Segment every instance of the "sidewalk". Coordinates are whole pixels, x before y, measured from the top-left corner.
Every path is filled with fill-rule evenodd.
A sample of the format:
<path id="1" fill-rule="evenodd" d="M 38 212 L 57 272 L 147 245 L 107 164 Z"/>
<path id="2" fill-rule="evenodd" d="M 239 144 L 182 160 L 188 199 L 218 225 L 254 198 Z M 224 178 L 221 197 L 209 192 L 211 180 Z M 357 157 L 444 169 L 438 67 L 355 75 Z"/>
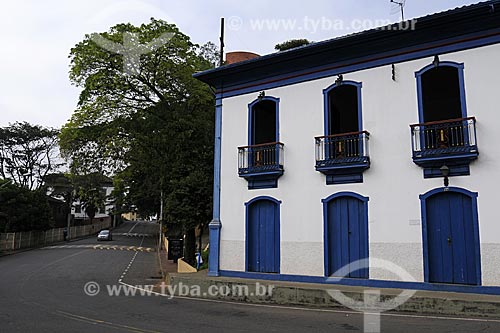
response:
<path id="1" fill-rule="evenodd" d="M 161 249 L 159 253 L 159 260 L 162 273 L 164 281 L 168 281 L 168 275 L 171 273 L 176 273 L 177 271 L 177 263 L 173 263 L 173 261 L 167 259 L 167 252 L 165 249 Z"/>
<path id="2" fill-rule="evenodd" d="M 334 290 L 342 292 L 346 297 L 359 301 L 363 301 L 365 290 L 381 290 L 380 300 L 384 302 L 392 299 L 404 291 L 399 289 L 377 289 L 360 287 L 302 283 L 218 277 L 207 277 L 207 270 L 191 274 L 169 273 L 166 282 L 171 285 L 197 286 L 201 289 L 201 296 L 204 298 L 251 303 L 296 306 L 301 306 L 330 309 L 347 310 L 345 306 L 334 299 L 328 292 Z M 416 291 L 414 295 L 406 302 L 390 312 L 466 317 L 471 318 L 500 318 L 500 296 L 444 292 Z M 211 296 L 209 286 L 218 286 L 230 291 L 228 296 Z M 257 283 L 261 286 L 271 286 L 272 293 L 257 297 L 256 287 Z M 245 295 L 240 295 L 234 290 L 241 290 L 242 286 L 249 292 Z"/>

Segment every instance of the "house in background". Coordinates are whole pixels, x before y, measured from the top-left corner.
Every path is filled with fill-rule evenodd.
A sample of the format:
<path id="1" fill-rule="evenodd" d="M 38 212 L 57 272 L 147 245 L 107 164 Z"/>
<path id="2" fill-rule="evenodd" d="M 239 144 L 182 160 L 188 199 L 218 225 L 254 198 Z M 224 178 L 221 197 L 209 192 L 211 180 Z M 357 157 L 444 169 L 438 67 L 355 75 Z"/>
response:
<path id="1" fill-rule="evenodd" d="M 122 213 L 121 216 L 124 219 L 130 221 L 136 221 L 138 217 L 138 216 L 137 212 L 128 212 L 126 213 Z"/>
<path id="2" fill-rule="evenodd" d="M 216 118 L 214 216 L 210 226 L 209 275 L 323 283 L 338 283 L 370 286 L 482 292 L 500 294 L 500 228 L 496 206 L 500 160 L 497 127 L 499 120 L 500 1 L 488 1 L 394 25 L 338 38 L 197 73 L 195 77 L 216 89 Z M 375 265 L 377 258 L 389 261 L 409 272 L 413 278 L 396 275 Z M 340 282 L 329 277 L 344 277 Z"/>
<path id="3" fill-rule="evenodd" d="M 109 179 L 102 183 L 100 190 L 106 198 L 106 201 L 104 205 L 98 208 L 95 215 L 92 220 L 97 221 L 112 220 L 111 214 L 114 209 L 114 203 L 111 197 L 114 187 L 111 179 Z M 75 223 L 80 224 L 86 224 L 90 223 L 90 218 L 85 211 L 85 208 L 79 200 L 77 200 L 73 203 L 72 210 L 72 214 L 74 218 Z"/>

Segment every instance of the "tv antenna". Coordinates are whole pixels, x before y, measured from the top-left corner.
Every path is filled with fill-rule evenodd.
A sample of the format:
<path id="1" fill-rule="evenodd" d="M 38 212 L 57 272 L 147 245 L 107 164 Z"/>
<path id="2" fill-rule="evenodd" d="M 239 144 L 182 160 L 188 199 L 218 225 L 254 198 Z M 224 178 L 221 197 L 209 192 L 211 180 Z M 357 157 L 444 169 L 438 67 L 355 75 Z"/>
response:
<path id="1" fill-rule="evenodd" d="M 398 1 L 394 0 L 390 0 L 390 1 L 393 5 L 392 7 L 391 14 L 395 14 L 398 10 L 398 9 L 401 11 L 402 21 L 405 21 L 404 14 L 404 9 L 406 1 L 407 0 L 400 0 Z"/>

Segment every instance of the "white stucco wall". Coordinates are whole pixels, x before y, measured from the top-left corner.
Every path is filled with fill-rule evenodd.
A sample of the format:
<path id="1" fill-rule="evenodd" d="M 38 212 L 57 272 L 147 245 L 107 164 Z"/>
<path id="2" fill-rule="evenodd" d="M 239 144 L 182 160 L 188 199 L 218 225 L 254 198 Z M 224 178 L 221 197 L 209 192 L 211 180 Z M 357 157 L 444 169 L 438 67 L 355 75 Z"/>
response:
<path id="1" fill-rule="evenodd" d="M 80 219 L 84 219 L 88 218 L 88 216 L 85 212 L 84 208 L 81 205 L 80 201 L 78 200 L 77 200 L 73 203 L 72 208 L 72 213 L 74 217 Z M 110 201 L 110 199 L 106 199 L 106 203 L 104 209 L 105 213 L 101 213 L 100 210 L 95 213 L 94 219 L 95 219 L 103 218 L 111 216 L 108 214 L 113 210 L 114 206 Z M 114 187 L 103 187 L 103 189 L 107 192 L 105 193 L 106 197 L 109 197 L 114 189 Z M 75 206 L 80 205 L 81 208 L 80 213 L 77 213 L 75 207 Z"/>
<path id="2" fill-rule="evenodd" d="M 221 182 L 221 240 L 220 270 L 245 271 L 245 203 L 253 198 L 266 195 L 281 200 L 281 274 L 323 276 L 323 213 L 321 200 L 337 192 L 350 191 L 369 197 L 369 229 L 370 257 L 390 260 L 406 269 L 419 281 L 423 281 L 422 239 L 419 195 L 443 185 L 443 179 L 424 179 L 422 169 L 413 163 L 409 124 L 419 123 L 415 73 L 432 62 L 432 57 L 396 65 L 397 83 L 391 79 L 391 65 L 345 74 L 343 79 L 362 82 L 363 129 L 370 132 L 370 146 L 371 168 L 364 173 L 364 182 L 360 184 L 326 185 L 325 176 L 315 170 L 314 137 L 323 135 L 323 90 L 333 84 L 336 76 L 267 90 L 265 95 L 279 98 L 280 141 L 285 144 L 285 173 L 279 180 L 279 186 L 275 189 L 248 190 L 246 181 L 238 176 L 237 163 L 237 147 L 248 145 L 248 105 L 258 97 L 257 93 L 223 99 Z M 479 193 L 478 203 L 483 285 L 500 285 L 500 231 L 495 202 L 500 163 L 500 150 L 497 133 L 499 116 L 498 89 L 500 44 L 440 56 L 441 61 L 464 63 L 466 98 L 468 115 L 477 117 L 477 135 L 480 158 L 471 164 L 471 176 L 450 178 L 450 185 Z M 392 275 L 375 269 L 369 276 L 374 279 L 393 279 Z"/>

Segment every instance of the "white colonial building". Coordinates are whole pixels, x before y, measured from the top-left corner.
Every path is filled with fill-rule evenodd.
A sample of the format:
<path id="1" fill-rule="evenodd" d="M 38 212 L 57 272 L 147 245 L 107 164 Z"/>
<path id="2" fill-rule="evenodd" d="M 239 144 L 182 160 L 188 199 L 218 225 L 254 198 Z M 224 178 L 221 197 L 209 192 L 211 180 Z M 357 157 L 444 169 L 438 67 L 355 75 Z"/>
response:
<path id="1" fill-rule="evenodd" d="M 216 88 L 216 121 L 214 218 L 210 225 L 210 275 L 327 283 L 339 283 L 330 277 L 345 277 L 340 283 L 385 287 L 411 287 L 419 289 L 500 293 L 500 227 L 496 199 L 499 192 L 500 148 L 497 132 L 500 120 L 500 1 L 488 1 L 380 29 L 372 30 L 224 66 L 194 76 Z M 378 259 L 390 261 L 410 273 L 415 280 L 373 265 Z"/>
<path id="2" fill-rule="evenodd" d="M 111 219 L 111 216 L 114 209 L 114 202 L 112 199 L 112 193 L 114 189 L 113 182 L 110 180 L 106 182 L 103 182 L 99 190 L 106 199 L 104 205 L 98 208 L 93 219 L 94 221 L 104 219 Z M 85 211 L 85 208 L 79 200 L 75 200 L 72 206 L 72 214 L 76 220 L 90 220 L 90 218 Z"/>

